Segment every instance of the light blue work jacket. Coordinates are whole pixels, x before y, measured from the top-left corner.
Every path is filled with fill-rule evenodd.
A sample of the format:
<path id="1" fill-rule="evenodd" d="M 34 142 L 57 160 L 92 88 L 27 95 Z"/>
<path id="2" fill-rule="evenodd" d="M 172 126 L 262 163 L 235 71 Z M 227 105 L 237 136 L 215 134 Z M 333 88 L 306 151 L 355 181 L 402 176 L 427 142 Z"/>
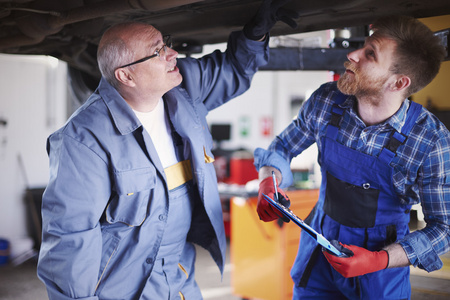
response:
<path id="1" fill-rule="evenodd" d="M 76 111 L 64 126 L 49 137 L 47 147 L 50 163 L 50 179 L 43 197 L 42 213 L 43 221 L 43 236 L 38 265 L 38 275 L 46 285 L 50 299 L 103 299 L 95 293 L 104 285 L 121 285 L 123 293 L 114 299 L 137 299 L 152 296 L 142 294 L 144 285 L 151 273 L 166 226 L 169 194 L 164 170 L 149 136 L 129 106 L 112 86 L 102 79 L 96 91 L 81 108 Z M 224 266 L 226 245 L 221 208 L 211 150 L 213 145 L 206 118 L 208 112 L 246 91 L 257 68 L 268 62 L 268 39 L 264 42 L 247 40 L 241 32 L 231 33 L 226 53 L 217 51 L 200 59 L 187 58 L 178 60 L 178 66 L 183 77 L 181 85 L 171 90 L 163 97 L 167 104 L 169 116 L 174 128 L 182 138 L 184 146 L 184 157 L 191 160 L 194 183 L 198 189 L 198 200 L 193 212 L 192 223 L 187 239 L 208 249 L 222 273 Z"/>

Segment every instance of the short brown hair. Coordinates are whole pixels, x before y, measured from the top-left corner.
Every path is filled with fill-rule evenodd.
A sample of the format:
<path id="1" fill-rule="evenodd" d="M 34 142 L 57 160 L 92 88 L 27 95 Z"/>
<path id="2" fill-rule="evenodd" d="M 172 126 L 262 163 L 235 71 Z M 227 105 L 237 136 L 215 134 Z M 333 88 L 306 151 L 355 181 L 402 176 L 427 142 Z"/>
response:
<path id="1" fill-rule="evenodd" d="M 394 40 L 397 44 L 395 52 L 395 58 L 390 70 L 395 74 L 402 74 L 407 76 L 411 79 L 411 83 L 406 92 L 406 97 L 420 90 L 430 83 L 438 73 L 442 62 L 445 56 L 445 49 L 440 40 L 429 28 L 419 21 L 411 17 L 403 16 L 391 16 L 389 17 L 383 17 L 375 21 L 372 27 L 374 34 L 379 35 Z"/>

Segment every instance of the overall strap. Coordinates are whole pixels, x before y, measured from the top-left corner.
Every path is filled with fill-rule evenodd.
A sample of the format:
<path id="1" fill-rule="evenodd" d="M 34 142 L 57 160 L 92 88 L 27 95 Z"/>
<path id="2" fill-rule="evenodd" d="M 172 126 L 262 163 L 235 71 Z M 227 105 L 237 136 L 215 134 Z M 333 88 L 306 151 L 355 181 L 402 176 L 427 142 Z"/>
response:
<path id="1" fill-rule="evenodd" d="M 414 125 L 422 110 L 422 106 L 420 104 L 411 101 L 410 106 L 408 110 L 408 115 L 404 125 L 403 126 L 401 132 L 405 135 L 409 135 L 409 133 Z"/>
<path id="2" fill-rule="evenodd" d="M 396 154 L 397 148 L 405 143 L 410 132 L 420 114 L 422 110 L 422 106 L 420 104 L 411 101 L 410 106 L 408 109 L 405 124 L 402 126 L 401 133 L 395 130 L 393 131 L 387 144 L 382 150 L 379 155 L 379 159 L 388 164 L 392 161 Z"/>
<path id="3" fill-rule="evenodd" d="M 326 136 L 335 140 L 339 130 L 342 117 L 345 110 L 342 108 L 338 106 L 343 103 L 344 103 L 348 96 L 338 91 L 336 91 L 335 103 L 333 104 L 331 112 L 331 118 L 327 126 L 326 135 Z"/>

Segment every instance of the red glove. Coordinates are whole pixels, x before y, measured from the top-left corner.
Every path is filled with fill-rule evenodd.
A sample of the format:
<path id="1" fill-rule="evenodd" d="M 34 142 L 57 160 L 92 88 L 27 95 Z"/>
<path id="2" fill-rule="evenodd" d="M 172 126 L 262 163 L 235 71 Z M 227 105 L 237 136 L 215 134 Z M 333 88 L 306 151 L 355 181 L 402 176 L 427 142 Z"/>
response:
<path id="1" fill-rule="evenodd" d="M 274 195 L 275 191 L 272 177 L 269 176 L 260 182 L 259 188 L 257 208 L 257 212 L 259 216 L 262 221 L 267 222 L 275 220 L 279 218 L 286 222 L 290 222 L 288 218 L 283 216 L 278 210 L 267 202 L 262 195 L 263 193 L 272 199 L 276 200 Z M 278 195 L 279 202 L 286 207 L 290 207 L 290 201 L 284 191 L 277 187 Z"/>
<path id="2" fill-rule="evenodd" d="M 333 268 L 346 278 L 359 276 L 370 273 L 378 271 L 387 268 L 389 261 L 389 256 L 387 250 L 376 251 L 372 252 L 364 248 L 352 245 L 346 245 L 340 244 L 353 252 L 353 256 L 349 257 L 339 257 L 327 251 L 323 252 L 326 258 Z"/>

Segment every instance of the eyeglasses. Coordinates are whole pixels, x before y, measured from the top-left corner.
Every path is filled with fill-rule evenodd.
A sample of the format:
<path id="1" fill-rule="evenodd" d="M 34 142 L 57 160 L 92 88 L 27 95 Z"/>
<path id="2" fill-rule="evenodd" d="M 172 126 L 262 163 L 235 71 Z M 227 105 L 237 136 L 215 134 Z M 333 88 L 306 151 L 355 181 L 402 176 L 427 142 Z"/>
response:
<path id="1" fill-rule="evenodd" d="M 163 43 L 164 43 L 162 47 L 156 50 L 155 50 L 154 54 L 143 58 L 128 64 L 120 66 L 116 69 L 127 67 L 136 64 L 141 63 L 155 57 L 159 57 L 160 59 L 164 59 L 167 52 L 167 48 L 172 48 L 172 40 L 170 35 L 167 35 L 163 37 Z M 161 51 L 164 51 L 164 56 L 162 56 Z"/>

